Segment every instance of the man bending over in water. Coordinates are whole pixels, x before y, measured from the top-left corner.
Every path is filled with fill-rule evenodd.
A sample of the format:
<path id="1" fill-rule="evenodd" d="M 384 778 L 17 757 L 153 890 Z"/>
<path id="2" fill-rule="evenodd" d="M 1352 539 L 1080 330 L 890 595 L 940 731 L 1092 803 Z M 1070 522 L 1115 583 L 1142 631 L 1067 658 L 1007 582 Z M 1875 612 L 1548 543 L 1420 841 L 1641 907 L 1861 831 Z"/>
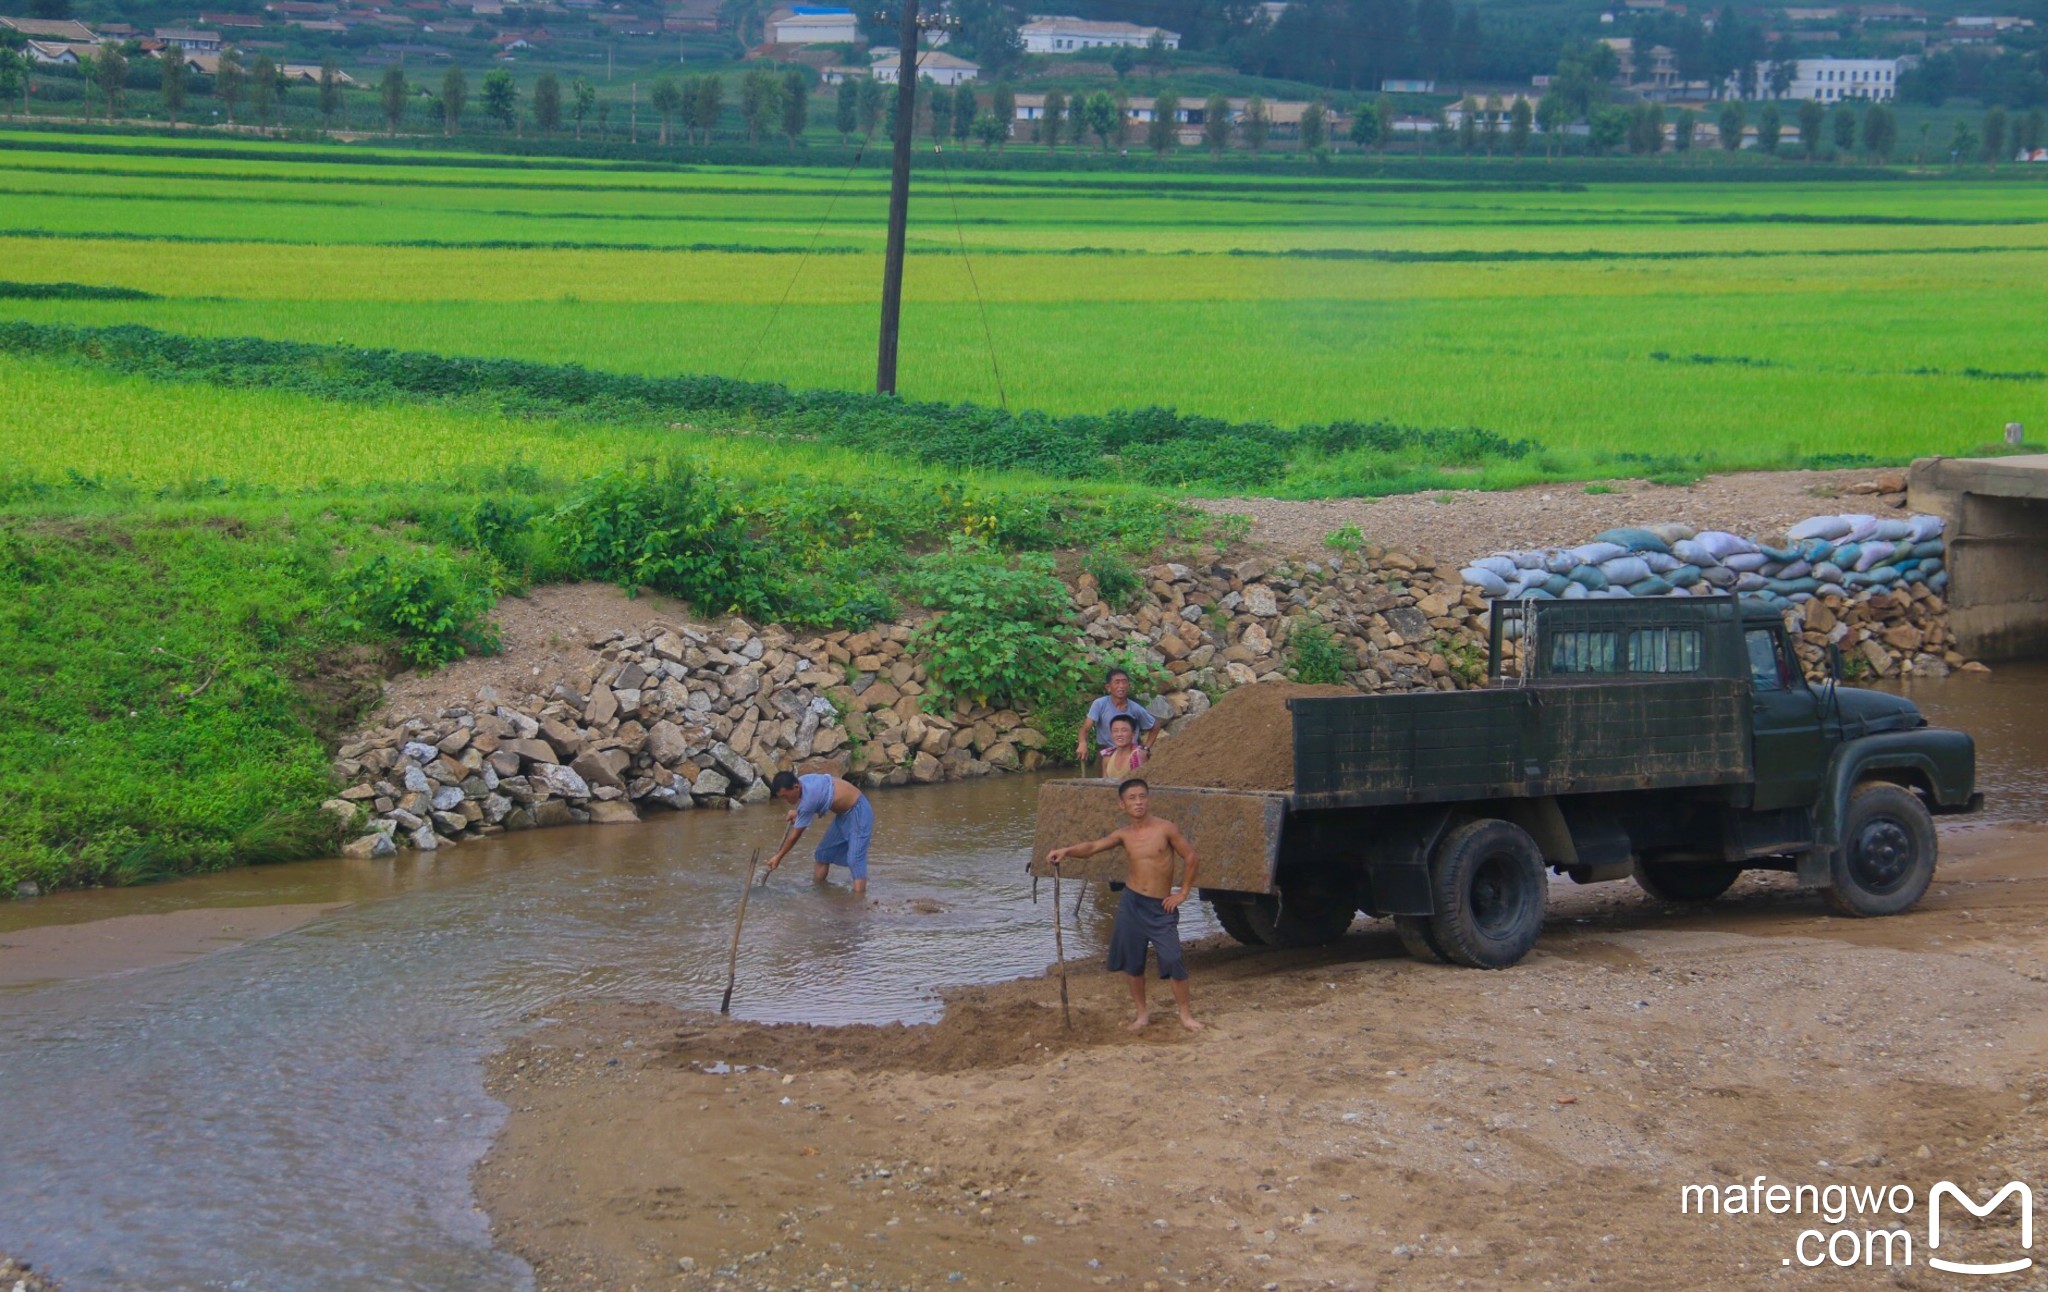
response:
<path id="1" fill-rule="evenodd" d="M 1053 850 L 1046 859 L 1055 869 L 1067 858 L 1084 858 L 1120 846 L 1126 851 L 1128 866 L 1126 883 L 1114 922 L 1106 968 L 1127 975 L 1137 1014 L 1129 1029 L 1138 1031 L 1149 1024 L 1144 973 L 1147 944 L 1155 950 L 1161 979 L 1170 979 L 1182 1026 L 1193 1032 L 1204 1027 L 1192 1017 L 1190 995 L 1178 932 L 1178 908 L 1195 889 L 1196 855 L 1175 825 L 1149 814 L 1149 786 L 1143 779 L 1131 778 L 1120 784 L 1117 797 L 1129 823 L 1104 838 Z M 1176 890 L 1171 881 L 1176 853 L 1185 864 L 1182 884 Z"/>
<path id="2" fill-rule="evenodd" d="M 789 814 L 790 828 L 766 868 L 773 873 L 816 817 L 829 809 L 836 816 L 814 854 L 814 882 L 826 883 L 831 865 L 843 865 L 849 870 L 854 895 L 864 897 L 867 890 L 867 863 L 874 822 L 871 805 L 859 788 L 842 778 L 821 773 L 798 776 L 786 770 L 775 774 L 770 786 L 773 797 L 793 805 Z"/>

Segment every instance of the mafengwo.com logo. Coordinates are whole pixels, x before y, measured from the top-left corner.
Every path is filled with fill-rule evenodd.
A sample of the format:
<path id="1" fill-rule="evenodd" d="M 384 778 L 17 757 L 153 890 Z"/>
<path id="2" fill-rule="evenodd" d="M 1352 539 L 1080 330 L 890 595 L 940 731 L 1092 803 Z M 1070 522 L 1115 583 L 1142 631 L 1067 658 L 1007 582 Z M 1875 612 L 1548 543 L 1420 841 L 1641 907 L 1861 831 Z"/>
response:
<path id="1" fill-rule="evenodd" d="M 1990 1276 L 2016 1273 L 2033 1268 L 2033 1195 L 2029 1184 L 2013 1180 L 1981 1195 L 1951 1181 L 1938 1181 L 1921 1196 L 1911 1185 L 1783 1184 L 1760 1174 L 1747 1183 L 1684 1185 L 1680 1191 L 1681 1215 L 1748 1218 L 1760 1225 L 1780 1217 L 1805 1227 L 1787 1230 L 1789 1251 L 1780 1258 L 1784 1266 L 1901 1268 L 1920 1264 L 1955 1275 Z"/>

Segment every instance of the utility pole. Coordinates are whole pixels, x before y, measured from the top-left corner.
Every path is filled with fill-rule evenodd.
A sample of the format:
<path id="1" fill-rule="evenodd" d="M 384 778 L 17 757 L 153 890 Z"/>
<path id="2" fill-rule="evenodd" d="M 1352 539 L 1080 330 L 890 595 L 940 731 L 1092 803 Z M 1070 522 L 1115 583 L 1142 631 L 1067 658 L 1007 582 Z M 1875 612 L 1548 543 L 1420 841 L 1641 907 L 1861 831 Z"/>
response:
<path id="1" fill-rule="evenodd" d="M 915 121 L 917 50 L 919 39 L 918 0 L 898 0 L 902 5 L 896 117 L 877 366 L 876 393 L 892 395 L 896 393 L 898 346 L 912 144 Z"/>

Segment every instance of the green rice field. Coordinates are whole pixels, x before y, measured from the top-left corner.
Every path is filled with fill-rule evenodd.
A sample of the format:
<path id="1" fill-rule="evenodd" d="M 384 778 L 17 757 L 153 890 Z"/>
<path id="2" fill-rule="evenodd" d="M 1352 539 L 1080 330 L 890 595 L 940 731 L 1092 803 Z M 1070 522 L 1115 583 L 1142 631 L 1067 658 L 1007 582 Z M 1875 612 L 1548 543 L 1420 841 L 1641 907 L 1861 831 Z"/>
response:
<path id="1" fill-rule="evenodd" d="M 1381 421 L 1420 428 L 1477 428 L 1540 445 L 1546 473 L 1598 472 L 1631 455 L 1764 467 L 1854 454 L 1883 461 L 1984 446 L 2010 421 L 2048 426 L 2048 186 L 2029 177 L 1909 176 L 1886 182 L 1833 182 L 1813 173 L 1765 182 L 1576 183 L 1567 162 L 1553 184 L 1403 183 L 1298 177 L 921 172 L 913 204 L 901 381 L 905 396 L 1072 413 L 1156 405 L 1243 422 Z M 0 133 L 0 318 L 562 362 L 636 375 L 704 374 L 856 390 L 871 383 L 886 191 L 875 170 L 644 168 L 274 143 L 175 145 L 149 139 Z M 73 369 L 6 361 L 0 445 L 45 468 L 68 454 L 139 471 L 138 457 L 174 452 L 187 424 L 226 425 L 203 392 L 165 386 L 157 422 L 114 452 L 65 384 Z M 398 434 L 410 413 L 359 410 L 311 421 L 338 439 L 315 457 Z M 94 299 L 44 284 L 128 289 L 132 299 Z M 264 442 L 252 415 L 249 462 L 288 451 Z M 1337 476 L 1300 489 L 1343 492 Z"/>

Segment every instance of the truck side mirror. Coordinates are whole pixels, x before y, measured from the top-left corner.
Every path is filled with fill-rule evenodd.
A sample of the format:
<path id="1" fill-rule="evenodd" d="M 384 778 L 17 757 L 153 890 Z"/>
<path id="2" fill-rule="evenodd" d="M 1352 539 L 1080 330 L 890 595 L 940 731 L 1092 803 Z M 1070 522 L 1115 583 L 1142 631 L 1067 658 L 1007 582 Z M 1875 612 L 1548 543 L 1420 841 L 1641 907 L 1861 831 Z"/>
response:
<path id="1" fill-rule="evenodd" d="M 1842 655 L 1838 643 L 1830 642 L 1827 648 L 1826 657 L 1829 681 L 1839 684 L 1842 678 L 1844 667 Z"/>

